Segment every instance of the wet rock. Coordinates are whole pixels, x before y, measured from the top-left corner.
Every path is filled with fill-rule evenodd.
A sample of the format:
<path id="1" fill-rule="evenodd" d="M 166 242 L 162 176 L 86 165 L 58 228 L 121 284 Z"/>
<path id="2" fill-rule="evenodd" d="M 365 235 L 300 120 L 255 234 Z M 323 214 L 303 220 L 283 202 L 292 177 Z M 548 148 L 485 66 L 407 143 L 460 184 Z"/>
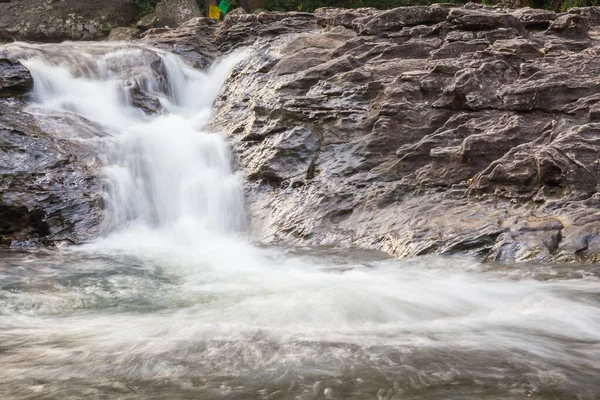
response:
<path id="1" fill-rule="evenodd" d="M 241 168 L 246 172 L 250 232 L 261 240 L 305 244 L 337 244 L 380 249 L 400 257 L 428 254 L 468 254 L 497 262 L 586 261 L 600 259 L 600 238 L 593 222 L 597 214 L 598 172 L 600 101 L 597 77 L 600 72 L 600 44 L 587 36 L 587 17 L 529 9 L 517 10 L 474 6 L 456 7 L 419 7 L 404 11 L 349 10 L 321 9 L 316 14 L 316 25 L 307 17 L 290 29 L 272 35 L 266 26 L 286 19 L 279 13 L 271 21 L 259 23 L 257 17 L 234 18 L 218 30 L 219 47 L 223 50 L 251 44 L 254 51 L 234 72 L 217 102 L 213 127 L 230 134 Z"/>
<path id="2" fill-rule="evenodd" d="M 198 68 L 207 68 L 213 61 L 217 55 L 217 51 L 212 38 L 215 33 L 217 23 L 213 19 L 207 18 L 195 18 L 185 23 L 178 28 L 174 29 L 158 28 L 150 29 L 143 33 L 141 42 L 148 45 L 174 53 L 183 58 L 192 65 Z"/>
<path id="3" fill-rule="evenodd" d="M 11 99 L 0 99 L 0 217 L 0 242 L 7 244 L 26 241 L 50 244 L 56 241 L 66 241 L 73 243 L 88 240 L 97 234 L 102 217 L 102 203 L 99 165 L 92 150 L 77 142 L 58 139 L 43 129 L 33 117 L 22 110 L 23 104 Z"/>
<path id="4" fill-rule="evenodd" d="M 9 58 L 0 58 L 0 97 L 4 97 L 12 95 L 25 93 L 25 92 L 33 87 L 33 79 L 30 72 L 18 61 Z"/>
<path id="5" fill-rule="evenodd" d="M 135 22 L 137 11 L 135 6 L 127 0 L 89 0 L 84 3 L 77 0 L 49 1 L 31 0 L 21 0 L 5 3 L 0 2 L 0 39 L 11 40 L 26 40 L 46 42 L 59 42 L 65 40 L 98 40 L 106 37 L 112 28 L 122 26 L 128 26 Z"/>
<path id="6" fill-rule="evenodd" d="M 192 19 L 197 18 L 202 16 L 202 12 L 200 10 L 196 1 L 194 0 L 160 0 L 156 5 L 156 25 L 159 27 L 167 27 L 176 28 Z"/>

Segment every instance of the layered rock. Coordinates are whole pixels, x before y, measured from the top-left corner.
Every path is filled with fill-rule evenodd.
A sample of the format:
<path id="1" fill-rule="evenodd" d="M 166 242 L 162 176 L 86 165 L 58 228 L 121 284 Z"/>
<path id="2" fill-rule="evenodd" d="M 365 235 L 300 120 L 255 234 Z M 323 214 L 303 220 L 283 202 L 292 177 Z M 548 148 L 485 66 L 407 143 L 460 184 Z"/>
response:
<path id="1" fill-rule="evenodd" d="M 596 261 L 600 256 L 598 183 L 600 178 L 600 105 L 598 74 L 600 66 L 600 44 L 595 38 L 595 9 L 558 14 L 544 10 L 491 8 L 472 4 L 457 8 L 451 6 L 407 7 L 388 11 L 320 9 L 315 14 L 273 13 L 230 17 L 214 35 L 222 52 L 250 44 L 254 52 L 237 68 L 218 101 L 213 126 L 229 134 L 247 177 L 250 231 L 262 241 L 304 244 L 342 244 L 380 249 L 400 257 L 436 253 L 469 253 L 490 261 Z"/>

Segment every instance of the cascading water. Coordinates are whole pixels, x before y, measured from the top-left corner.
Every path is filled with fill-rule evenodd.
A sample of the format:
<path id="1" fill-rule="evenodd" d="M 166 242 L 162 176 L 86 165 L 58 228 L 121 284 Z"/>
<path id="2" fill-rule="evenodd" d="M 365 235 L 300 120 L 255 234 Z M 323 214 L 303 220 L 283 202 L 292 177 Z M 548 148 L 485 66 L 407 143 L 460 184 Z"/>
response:
<path id="1" fill-rule="evenodd" d="M 223 59 L 207 72 L 195 71 L 173 55 L 136 45 L 68 43 L 57 45 L 10 44 L 3 48 L 23 61 L 36 79 L 29 108 L 41 121 L 52 115 L 72 115 L 78 118 L 52 120 L 55 126 L 44 125 L 60 136 L 83 141 L 96 148 L 105 165 L 107 206 L 102 237 L 90 244 L 72 249 L 7 252 L 0 270 L 0 391 L 3 399 L 186 399 L 190 398 L 345 399 L 511 399 L 523 397 L 597 399 L 600 392 L 600 306 L 598 270 L 540 266 L 505 267 L 483 266 L 467 259 L 425 258 L 399 262 L 376 253 L 333 249 L 289 249 L 256 247 L 243 237 L 243 184 L 241 175 L 232 169 L 231 151 L 222 135 L 203 132 L 220 87 L 243 53 Z M 83 127 L 89 124 L 100 127 L 96 136 Z"/>
<path id="2" fill-rule="evenodd" d="M 139 230 L 130 236 L 143 241 L 142 229 L 148 234 L 155 232 L 182 242 L 198 240 L 200 236 L 237 232 L 243 224 L 243 190 L 241 176 L 232 171 L 231 153 L 225 140 L 220 135 L 203 133 L 201 129 L 208 121 L 212 105 L 224 80 L 240 57 L 239 53 L 219 62 L 206 73 L 193 69 L 171 54 L 133 46 L 114 47 L 102 44 L 80 46 L 63 43 L 50 50 L 47 46 L 13 45 L 8 51 L 21 58 L 34 77 L 32 112 L 42 113 L 73 113 L 104 127 L 109 134 L 100 140 L 101 154 L 105 159 L 107 183 L 107 209 L 104 232 Z M 155 115 L 149 115 L 136 106 L 135 95 L 156 106 Z"/>

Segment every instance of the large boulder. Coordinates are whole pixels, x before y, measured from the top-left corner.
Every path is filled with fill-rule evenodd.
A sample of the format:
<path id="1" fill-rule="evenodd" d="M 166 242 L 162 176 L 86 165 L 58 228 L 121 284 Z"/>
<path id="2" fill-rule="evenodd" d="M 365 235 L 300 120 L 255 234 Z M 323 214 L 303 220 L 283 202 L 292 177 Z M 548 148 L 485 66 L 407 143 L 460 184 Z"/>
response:
<path id="1" fill-rule="evenodd" d="M 202 13 L 199 8 L 195 0 L 160 0 L 156 6 L 156 25 L 159 27 L 168 27 L 175 28 L 188 21 L 194 18 L 202 17 Z"/>
<path id="2" fill-rule="evenodd" d="M 137 14 L 137 8 L 128 0 L 87 0 L 83 2 L 79 0 L 46 1 L 40 0 L 20 0 L 6 3 L 0 3 L 0 39 L 9 40 L 24 40 L 46 42 L 58 42 L 66 40 L 96 40 L 106 37 L 113 27 L 128 26 L 135 21 Z"/>

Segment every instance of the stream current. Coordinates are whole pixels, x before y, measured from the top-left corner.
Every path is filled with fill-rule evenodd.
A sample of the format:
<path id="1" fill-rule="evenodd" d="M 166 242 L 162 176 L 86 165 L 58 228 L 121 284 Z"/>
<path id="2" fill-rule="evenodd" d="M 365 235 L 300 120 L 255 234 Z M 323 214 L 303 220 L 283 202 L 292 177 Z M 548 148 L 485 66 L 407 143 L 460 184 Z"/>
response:
<path id="1" fill-rule="evenodd" d="M 28 110 L 53 131 L 96 148 L 103 167 L 106 213 L 99 238 L 87 244 L 56 249 L 4 249 L 0 254 L 0 399 L 520 399 L 600 399 L 600 266 L 541 265 L 493 266 L 462 258 L 425 257 L 397 261 L 377 252 L 330 248 L 261 247 L 244 234 L 244 177 L 235 170 L 226 137 L 206 130 L 213 104 L 224 81 L 246 54 L 237 52 L 217 62 L 207 71 L 197 71 L 172 54 L 141 46 L 117 44 L 68 43 L 49 45 L 15 43 L 3 47 L 28 67 L 35 79 Z M 102 135 L 78 137 L 77 121 L 102 127 Z M 153 110 L 141 111 L 139 101 L 152 104 Z M 69 119 L 51 118 L 57 115 L 77 116 Z"/>

